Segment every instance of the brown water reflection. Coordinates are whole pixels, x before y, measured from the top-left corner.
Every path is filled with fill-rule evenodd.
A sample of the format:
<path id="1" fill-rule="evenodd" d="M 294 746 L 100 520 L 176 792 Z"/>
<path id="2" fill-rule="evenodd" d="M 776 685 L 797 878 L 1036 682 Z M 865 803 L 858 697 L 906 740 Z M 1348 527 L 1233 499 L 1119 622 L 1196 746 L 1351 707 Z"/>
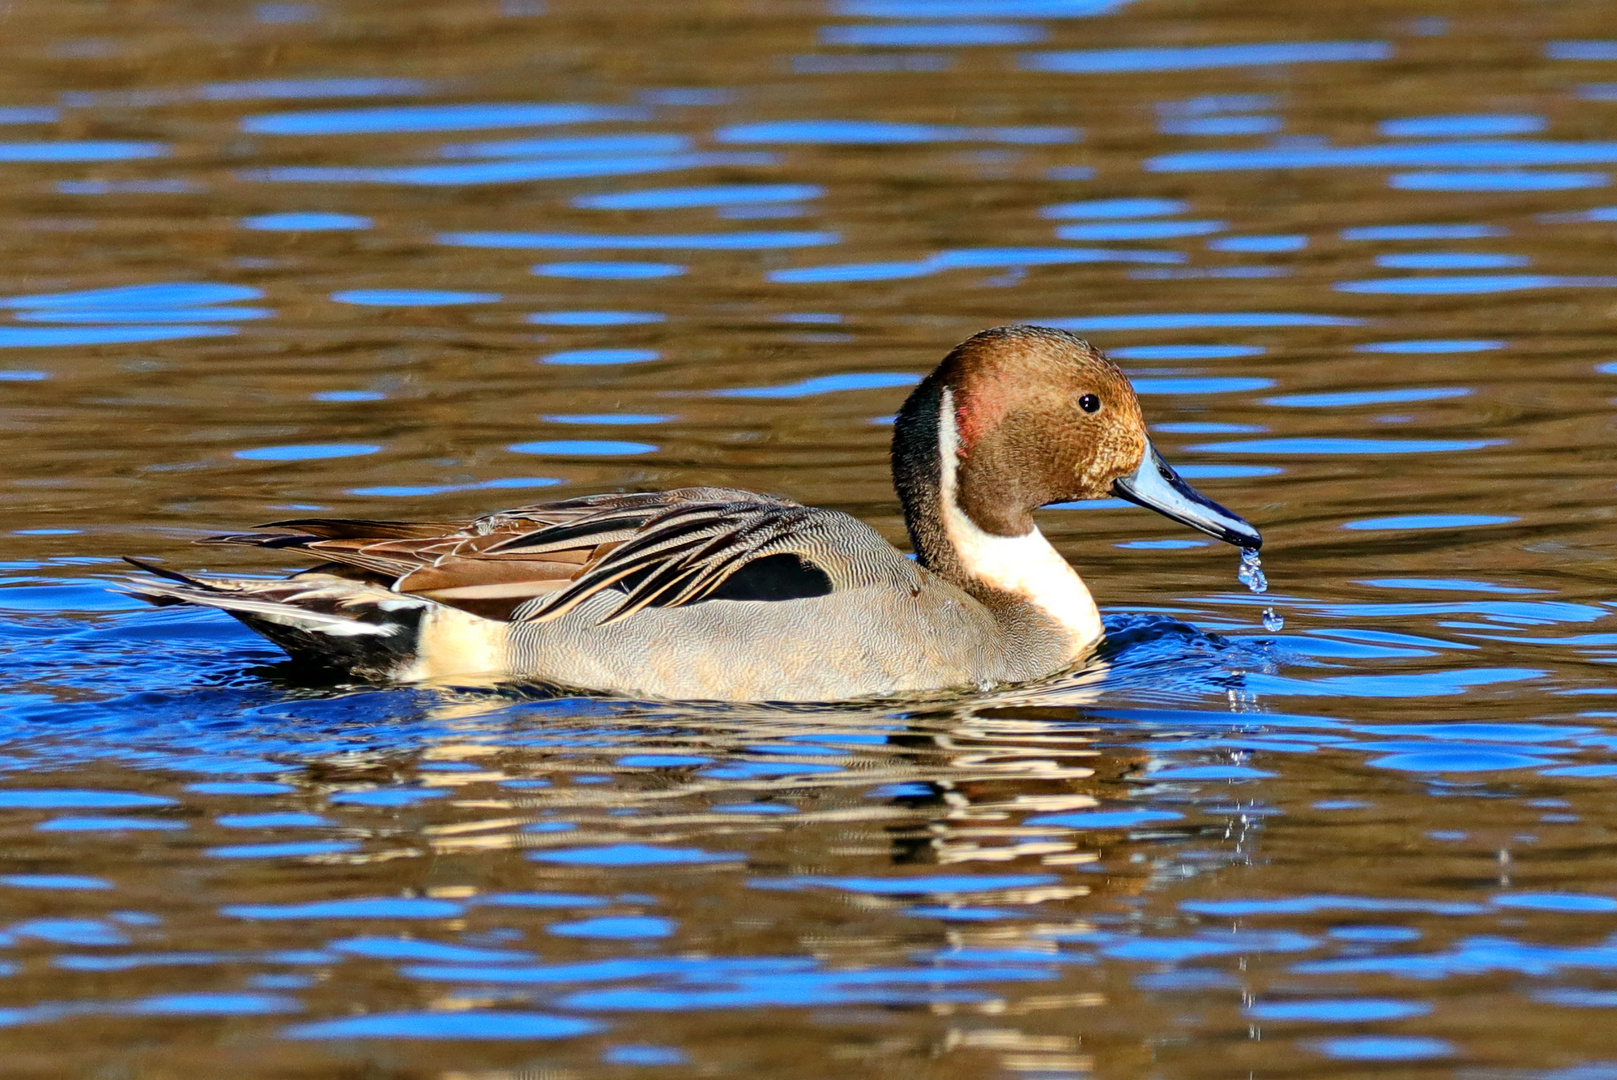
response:
<path id="1" fill-rule="evenodd" d="M 646 4 L 539 2 L 178 4 L 16 4 L 0 16 L 0 502 L 10 523 L 0 617 L 0 1044 L 8 1075 L 529 1078 L 666 1075 L 979 1077 L 1445 1075 L 1592 1080 L 1617 1071 L 1612 783 L 1612 207 L 1617 25 L 1601 2 L 1322 6 L 1081 0 Z M 1139 384 L 1158 445 L 1202 488 L 1264 528 L 1270 595 L 1240 588 L 1232 553 L 1135 508 L 1050 509 L 1040 519 L 1114 620 L 1105 668 L 1009 696 L 883 709 L 706 711 L 449 688 L 364 692 L 299 685 L 266 646 L 214 614 L 136 610 L 104 589 L 122 553 L 265 571 L 260 554 L 190 547 L 194 537 L 300 513 L 437 518 L 601 489 L 739 485 L 853 512 L 902 540 L 885 458 L 891 411 L 948 346 L 988 324 L 1057 321 L 1109 348 Z M 1286 615 L 1284 634 L 1260 630 L 1267 603 Z"/>

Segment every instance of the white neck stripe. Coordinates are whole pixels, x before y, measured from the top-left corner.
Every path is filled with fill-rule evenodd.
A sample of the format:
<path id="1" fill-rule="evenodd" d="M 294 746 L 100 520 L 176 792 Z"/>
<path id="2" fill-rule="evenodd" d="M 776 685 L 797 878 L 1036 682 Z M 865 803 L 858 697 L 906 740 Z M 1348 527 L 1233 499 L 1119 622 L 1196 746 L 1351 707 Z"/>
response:
<path id="1" fill-rule="evenodd" d="M 1024 536 L 1002 537 L 981 529 L 957 504 L 957 483 L 959 440 L 952 390 L 944 388 L 939 416 L 940 514 L 944 532 L 968 573 L 994 588 L 1018 596 L 1044 611 L 1070 633 L 1074 657 L 1103 635 L 1100 617 L 1090 592 L 1076 572 L 1048 542 L 1035 524 Z"/>

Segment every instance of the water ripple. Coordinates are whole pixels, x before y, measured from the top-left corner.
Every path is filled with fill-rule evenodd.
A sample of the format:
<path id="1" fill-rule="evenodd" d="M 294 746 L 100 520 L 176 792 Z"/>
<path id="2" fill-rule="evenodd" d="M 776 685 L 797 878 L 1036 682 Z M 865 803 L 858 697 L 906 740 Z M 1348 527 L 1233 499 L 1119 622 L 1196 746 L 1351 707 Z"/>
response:
<path id="1" fill-rule="evenodd" d="M 647 109 L 575 103 L 531 103 L 509 102 L 446 105 L 388 106 L 360 109 L 265 114 L 243 118 L 240 130 L 255 134 L 294 135 L 317 135 L 455 131 L 650 119 Z"/>

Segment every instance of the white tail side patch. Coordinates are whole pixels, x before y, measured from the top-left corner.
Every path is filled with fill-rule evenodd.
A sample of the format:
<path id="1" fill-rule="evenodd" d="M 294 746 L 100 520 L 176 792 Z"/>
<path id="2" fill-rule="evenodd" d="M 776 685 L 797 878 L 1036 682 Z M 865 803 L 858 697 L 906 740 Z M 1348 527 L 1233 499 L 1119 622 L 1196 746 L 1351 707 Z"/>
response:
<path id="1" fill-rule="evenodd" d="M 1041 609 L 1069 632 L 1074 659 L 1104 634 L 1099 612 L 1087 587 L 1068 562 L 1049 543 L 1036 526 L 1022 536 L 1006 537 L 985 532 L 957 504 L 957 483 L 959 440 L 952 390 L 944 388 L 939 419 L 939 435 L 941 524 L 967 570 L 986 584 L 1024 599 Z"/>

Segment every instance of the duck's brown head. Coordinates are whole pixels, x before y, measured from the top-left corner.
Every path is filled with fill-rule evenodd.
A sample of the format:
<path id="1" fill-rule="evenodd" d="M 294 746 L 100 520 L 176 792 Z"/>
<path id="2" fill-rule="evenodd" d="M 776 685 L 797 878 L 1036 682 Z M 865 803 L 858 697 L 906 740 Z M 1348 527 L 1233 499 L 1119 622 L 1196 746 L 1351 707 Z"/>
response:
<path id="1" fill-rule="evenodd" d="M 1260 547 L 1262 538 L 1250 524 L 1193 490 L 1161 458 L 1150 442 L 1136 395 L 1125 374 L 1087 343 L 1068 331 L 1019 324 L 982 331 L 954 348 L 907 400 L 896 422 L 893 453 L 895 477 L 912 521 L 918 502 L 949 498 L 982 533 L 1004 537 L 1025 536 L 1033 527 L 1032 511 L 1051 503 L 1120 496 L 1245 549 Z"/>

